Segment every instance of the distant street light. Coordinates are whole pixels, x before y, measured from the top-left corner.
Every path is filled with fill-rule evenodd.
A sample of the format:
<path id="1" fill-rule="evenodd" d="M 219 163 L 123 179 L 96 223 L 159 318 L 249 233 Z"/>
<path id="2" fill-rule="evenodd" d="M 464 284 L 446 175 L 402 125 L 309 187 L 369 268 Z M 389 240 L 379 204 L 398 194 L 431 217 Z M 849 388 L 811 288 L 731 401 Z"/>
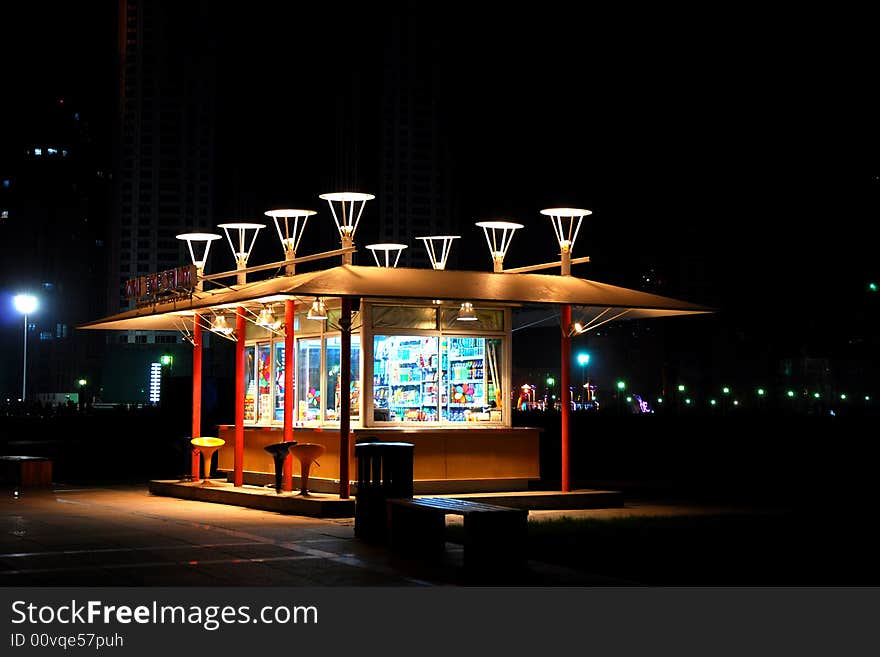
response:
<path id="1" fill-rule="evenodd" d="M 38 301 L 35 296 L 27 294 L 19 294 L 12 299 L 16 310 L 24 315 L 24 338 L 23 361 L 22 390 L 22 402 L 26 401 L 26 380 L 27 358 L 27 342 L 28 320 L 28 315 L 33 313 L 37 309 Z"/>
<path id="2" fill-rule="evenodd" d="M 88 382 L 85 378 L 80 378 L 77 383 L 81 387 L 87 386 Z"/>
<path id="3" fill-rule="evenodd" d="M 730 391 L 730 388 L 726 386 L 722 388 L 722 391 L 724 395 L 729 395 Z"/>
<path id="4" fill-rule="evenodd" d="M 590 359 L 590 354 L 587 352 L 582 352 L 577 355 L 577 360 L 581 367 L 582 373 L 582 390 L 586 387 L 585 368 L 589 363 Z"/>

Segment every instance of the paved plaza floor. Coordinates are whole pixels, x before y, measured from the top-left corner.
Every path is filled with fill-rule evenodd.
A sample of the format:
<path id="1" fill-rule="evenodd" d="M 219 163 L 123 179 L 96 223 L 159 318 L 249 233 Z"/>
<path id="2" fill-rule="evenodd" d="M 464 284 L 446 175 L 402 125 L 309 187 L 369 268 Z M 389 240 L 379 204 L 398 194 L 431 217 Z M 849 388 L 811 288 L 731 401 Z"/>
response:
<path id="1" fill-rule="evenodd" d="M 48 491 L 24 490 L 20 495 L 5 489 L 0 504 L 0 586 L 418 586 L 479 584 L 463 577 L 461 546 L 448 543 L 444 561 L 432 563 L 392 556 L 384 547 L 365 544 L 354 537 L 353 519 L 317 519 L 209 503 L 154 496 L 144 486 L 59 489 Z M 491 584 L 549 586 L 627 584 L 547 564 L 530 562 L 524 571 L 494 580 Z M 692 507 L 629 504 L 621 509 L 570 511 L 531 511 L 530 522 L 558 515 L 595 516 L 695 513 Z"/>

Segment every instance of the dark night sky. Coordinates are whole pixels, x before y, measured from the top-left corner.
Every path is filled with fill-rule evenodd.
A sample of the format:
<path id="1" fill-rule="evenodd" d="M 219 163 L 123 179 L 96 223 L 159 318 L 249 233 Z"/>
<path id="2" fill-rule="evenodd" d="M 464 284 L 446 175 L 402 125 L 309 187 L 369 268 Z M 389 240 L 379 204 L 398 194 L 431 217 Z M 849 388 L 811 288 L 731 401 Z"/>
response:
<path id="1" fill-rule="evenodd" d="M 338 90 L 354 83 L 375 90 L 382 53 L 396 16 L 409 15 L 441 90 L 439 102 L 455 160 L 462 232 L 481 248 L 473 220 L 502 215 L 527 224 L 508 254 L 510 266 L 552 258 L 553 236 L 536 211 L 543 207 L 569 204 L 594 210 L 574 255 L 589 254 L 594 262 L 581 275 L 632 286 L 647 266 L 659 266 L 671 278 L 667 294 L 717 306 L 745 321 L 771 312 L 771 331 L 830 328 L 864 297 L 864 282 L 877 276 L 878 146 L 876 80 L 879 55 L 867 15 L 776 12 L 742 6 L 694 11 L 627 7 L 616 14 L 581 3 L 544 3 L 527 13 L 501 3 L 336 3 L 329 9 L 304 9 L 297 3 L 250 2 L 220 13 L 215 39 L 220 66 L 218 152 L 245 167 L 244 192 L 270 206 L 281 200 L 314 205 L 333 155 L 329 141 Z M 14 15 L 4 4 L 0 34 L 4 54 L 3 113 L 15 117 L 43 94 L 74 94 L 90 104 L 96 129 L 110 116 L 113 83 L 113 2 L 31 4 Z M 231 200 L 218 197 L 218 211 L 235 211 Z M 490 266 L 479 250 L 477 268 Z M 14 119 L 5 119 L 3 130 L 14 130 Z M 379 130 L 366 124 L 366 136 Z"/>

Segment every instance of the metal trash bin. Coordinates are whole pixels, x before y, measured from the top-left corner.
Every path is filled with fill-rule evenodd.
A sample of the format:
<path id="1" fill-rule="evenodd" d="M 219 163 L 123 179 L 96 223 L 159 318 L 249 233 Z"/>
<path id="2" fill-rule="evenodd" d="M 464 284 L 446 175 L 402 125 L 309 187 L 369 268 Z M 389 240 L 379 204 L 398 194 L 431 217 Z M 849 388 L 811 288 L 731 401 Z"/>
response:
<path id="1" fill-rule="evenodd" d="M 364 541 L 376 543 L 384 543 L 387 537 L 387 500 L 394 498 L 413 498 L 413 444 L 402 442 L 360 442 L 355 445 L 355 453 L 357 461 L 357 482 L 355 516 L 355 535 Z"/>

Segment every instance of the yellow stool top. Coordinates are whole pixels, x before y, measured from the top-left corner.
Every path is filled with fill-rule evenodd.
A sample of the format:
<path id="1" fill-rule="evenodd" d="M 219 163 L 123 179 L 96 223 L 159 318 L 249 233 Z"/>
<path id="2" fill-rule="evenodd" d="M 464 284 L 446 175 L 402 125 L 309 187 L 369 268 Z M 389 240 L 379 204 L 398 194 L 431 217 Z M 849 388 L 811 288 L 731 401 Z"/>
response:
<path id="1" fill-rule="evenodd" d="M 199 437 L 191 439 L 190 441 L 193 446 L 198 447 L 219 447 L 225 445 L 225 440 L 215 437 Z"/>

